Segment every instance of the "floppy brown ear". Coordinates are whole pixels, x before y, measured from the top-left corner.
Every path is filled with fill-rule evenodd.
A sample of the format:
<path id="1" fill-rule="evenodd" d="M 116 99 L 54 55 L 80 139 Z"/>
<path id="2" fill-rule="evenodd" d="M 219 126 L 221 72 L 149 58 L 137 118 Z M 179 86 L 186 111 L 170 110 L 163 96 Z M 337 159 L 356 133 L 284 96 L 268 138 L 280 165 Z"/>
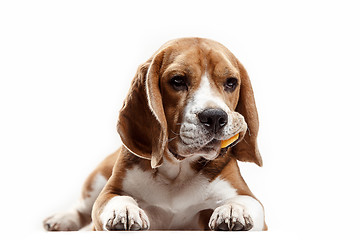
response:
<path id="1" fill-rule="evenodd" d="M 119 118 L 117 126 L 122 142 L 128 150 L 139 157 L 151 160 L 151 165 L 153 169 L 161 165 L 163 155 L 167 142 L 167 124 L 163 108 L 162 99 L 159 86 L 159 73 L 162 62 L 163 54 L 162 52 L 139 67 L 137 72 L 131 84 L 131 86 L 122 108 L 119 114 Z"/>
<path id="2" fill-rule="evenodd" d="M 258 115 L 254 97 L 253 91 L 250 80 L 246 71 L 242 64 L 238 60 L 237 62 L 240 73 L 241 82 L 240 89 L 240 94 L 236 110 L 238 112 L 244 117 L 248 127 L 248 129 L 243 139 L 237 144 L 231 148 L 231 152 L 234 157 L 240 161 L 256 163 L 259 167 L 263 165 L 261 156 L 258 149 L 257 140 L 259 125 Z"/>

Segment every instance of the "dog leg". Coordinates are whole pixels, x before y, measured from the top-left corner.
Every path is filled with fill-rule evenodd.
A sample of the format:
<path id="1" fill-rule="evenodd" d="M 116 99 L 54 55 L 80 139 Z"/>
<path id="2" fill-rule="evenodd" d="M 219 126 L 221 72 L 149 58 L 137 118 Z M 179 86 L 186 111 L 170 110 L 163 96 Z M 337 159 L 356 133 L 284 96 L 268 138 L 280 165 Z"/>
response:
<path id="1" fill-rule="evenodd" d="M 78 230 L 87 225 L 91 222 L 91 213 L 92 207 L 101 190 L 102 190 L 108 180 L 96 170 L 88 177 L 83 187 L 83 194 L 74 207 L 64 212 L 57 213 L 45 219 L 43 223 L 44 228 L 48 231 L 74 231 Z"/>
<path id="2" fill-rule="evenodd" d="M 98 196 L 106 184 L 112 173 L 112 169 L 119 155 L 120 149 L 119 149 L 104 159 L 97 167 L 88 177 L 83 186 L 82 195 L 75 206 L 67 211 L 58 213 L 54 215 L 49 217 L 43 221 L 43 225 L 46 230 L 51 231 L 73 231 L 78 230 L 85 226 L 91 222 L 91 212 L 95 201 Z"/>

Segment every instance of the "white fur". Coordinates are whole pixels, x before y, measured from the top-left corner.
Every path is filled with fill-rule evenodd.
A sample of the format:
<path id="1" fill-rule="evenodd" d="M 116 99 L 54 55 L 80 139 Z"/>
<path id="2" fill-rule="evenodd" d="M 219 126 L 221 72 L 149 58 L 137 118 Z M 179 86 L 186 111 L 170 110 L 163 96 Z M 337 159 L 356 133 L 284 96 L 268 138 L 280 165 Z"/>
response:
<path id="1" fill-rule="evenodd" d="M 70 209 L 70 210 L 63 212 L 59 212 L 48 218 L 44 221 L 44 225 L 45 229 L 53 231 L 72 231 L 79 230 L 81 226 L 80 225 L 80 218 L 78 214 L 75 209 Z"/>
<path id="2" fill-rule="evenodd" d="M 249 196 L 236 196 L 232 198 L 227 200 L 224 204 L 215 209 L 210 219 L 209 224 L 210 229 L 215 229 L 220 223 L 224 222 L 228 224 L 234 223 L 234 222 L 238 221 L 245 227 L 245 219 L 246 217 L 251 219 L 253 224 L 252 231 L 259 231 L 263 230 L 264 226 L 264 213 L 263 208 L 259 202 L 253 198 Z"/>
<path id="3" fill-rule="evenodd" d="M 100 216 L 100 219 L 103 224 L 103 230 L 112 230 L 115 228 L 119 227 L 119 231 L 122 230 L 120 227 L 124 227 L 126 229 L 130 229 L 136 225 L 137 230 L 142 229 L 148 229 L 150 226 L 150 224 L 147 216 L 142 209 L 139 208 L 137 203 L 132 197 L 126 196 L 116 196 L 109 200 L 109 201 L 104 208 Z M 109 229 L 110 226 L 112 229 Z"/>
<path id="4" fill-rule="evenodd" d="M 92 207 L 99 194 L 107 182 L 107 180 L 103 175 L 99 174 L 97 174 L 94 178 L 91 187 L 92 190 L 87 193 L 90 195 L 84 198 L 80 198 L 74 208 L 80 212 L 85 213 L 91 213 Z"/>
<path id="5" fill-rule="evenodd" d="M 114 215 L 114 211 L 124 205 L 131 206 L 135 208 L 139 207 L 144 210 L 150 221 L 151 229 L 200 229 L 198 222 L 198 212 L 205 209 L 215 209 L 225 204 L 231 204 L 232 202 L 241 203 L 244 208 L 251 216 L 256 225 L 256 230 L 262 228 L 263 221 L 263 210 L 260 205 L 255 199 L 251 200 L 250 197 L 242 196 L 238 196 L 236 190 L 232 187 L 230 183 L 218 177 L 211 182 L 204 176 L 200 174 L 196 174 L 190 167 L 191 162 L 197 159 L 185 159 L 180 162 L 169 162 L 167 166 L 163 165 L 159 167 L 157 175 L 150 171 L 144 171 L 138 167 L 127 170 L 122 186 L 124 192 L 133 197 L 137 201 L 115 197 L 107 204 L 101 217 L 102 223 L 106 224 L 110 217 Z M 173 173 L 169 175 L 164 174 L 168 170 Z"/>
<path id="6" fill-rule="evenodd" d="M 237 202 L 237 203 L 242 205 L 247 212 L 251 217 L 253 221 L 254 225 L 252 229 L 250 230 L 259 231 L 263 230 L 264 226 L 264 212 L 263 207 L 260 203 L 260 202 L 253 198 L 249 196 L 238 196 L 233 199 L 229 200 L 230 204 L 232 202 Z"/>
<path id="7" fill-rule="evenodd" d="M 199 121 L 198 114 L 208 108 L 216 108 L 221 109 L 227 113 L 228 117 L 228 122 L 222 131 L 221 135 L 217 136 L 217 140 L 226 140 L 238 133 L 246 131 L 247 127 L 244 117 L 237 112 L 231 110 L 224 101 L 221 94 L 227 94 L 223 92 L 221 93 L 212 87 L 206 73 L 201 79 L 200 85 L 185 107 L 184 114 L 184 120 L 180 129 L 180 137 L 182 141 L 178 143 L 178 153 L 182 156 L 189 156 L 194 154 L 194 150 L 201 156 L 207 159 L 216 159 L 220 149 L 207 150 L 202 152 L 201 148 L 205 147 L 213 138 Z"/>
<path id="8" fill-rule="evenodd" d="M 45 228 L 49 230 L 78 230 L 81 226 L 79 212 L 86 215 L 90 215 L 94 203 L 99 194 L 105 185 L 107 181 L 105 177 L 98 173 L 94 178 L 91 186 L 92 190 L 88 194 L 90 195 L 84 198 L 82 196 L 73 207 L 66 211 L 57 213 L 50 217 L 45 220 L 44 223 Z"/>

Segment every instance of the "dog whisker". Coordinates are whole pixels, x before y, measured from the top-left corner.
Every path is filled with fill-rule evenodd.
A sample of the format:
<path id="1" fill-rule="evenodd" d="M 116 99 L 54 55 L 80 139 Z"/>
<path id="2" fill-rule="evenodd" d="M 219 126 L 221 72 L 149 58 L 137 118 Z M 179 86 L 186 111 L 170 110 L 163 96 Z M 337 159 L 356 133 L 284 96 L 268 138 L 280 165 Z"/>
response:
<path id="1" fill-rule="evenodd" d="M 179 136 L 181 135 L 174 132 L 174 131 L 170 129 L 171 132 L 177 136 Z"/>
<path id="2" fill-rule="evenodd" d="M 177 138 L 177 136 L 174 137 L 167 140 L 169 141 L 166 142 L 170 142 Z"/>
<path id="3" fill-rule="evenodd" d="M 249 128 L 247 128 L 248 133 L 249 131 L 249 136 L 251 136 L 251 133 Z"/>

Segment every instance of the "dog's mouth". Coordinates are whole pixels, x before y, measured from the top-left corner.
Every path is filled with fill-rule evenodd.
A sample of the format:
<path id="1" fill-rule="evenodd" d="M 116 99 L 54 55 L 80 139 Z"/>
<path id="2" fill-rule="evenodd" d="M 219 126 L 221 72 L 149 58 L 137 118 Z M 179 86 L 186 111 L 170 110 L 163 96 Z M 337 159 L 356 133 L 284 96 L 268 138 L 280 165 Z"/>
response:
<path id="1" fill-rule="evenodd" d="M 240 134 L 240 136 L 233 142 L 227 146 L 222 148 L 221 149 L 221 144 L 222 140 L 214 138 L 211 140 L 206 144 L 200 147 L 194 147 L 190 145 L 186 144 L 180 139 L 181 143 L 176 147 L 174 148 L 178 150 L 175 150 L 169 146 L 168 148 L 170 153 L 178 160 L 180 161 L 185 159 L 186 158 L 198 155 L 209 160 L 214 159 L 220 156 L 223 156 L 230 148 L 234 146 L 242 140 L 244 136 L 244 134 Z"/>
<path id="2" fill-rule="evenodd" d="M 217 156 L 220 152 L 220 148 L 221 140 L 215 139 L 215 138 L 213 139 L 205 145 L 201 147 L 195 148 L 187 145 L 183 143 L 182 142 L 183 146 L 186 146 L 186 150 L 181 151 L 181 154 L 178 149 L 178 151 L 176 151 L 170 147 L 168 148 L 170 153 L 177 159 L 181 161 L 182 160 L 188 157 L 190 157 L 196 155 L 205 155 L 211 152 L 215 152 L 218 154 L 216 154 Z"/>
<path id="3" fill-rule="evenodd" d="M 170 148 L 168 148 L 170 153 L 177 159 L 181 161 L 182 160 L 186 158 L 186 157 L 180 155 L 174 152 L 175 151 Z"/>
<path id="4" fill-rule="evenodd" d="M 215 138 L 212 140 L 203 147 L 202 146 L 201 150 L 213 150 L 215 149 L 220 145 L 221 141 L 222 140 L 215 139 Z"/>

